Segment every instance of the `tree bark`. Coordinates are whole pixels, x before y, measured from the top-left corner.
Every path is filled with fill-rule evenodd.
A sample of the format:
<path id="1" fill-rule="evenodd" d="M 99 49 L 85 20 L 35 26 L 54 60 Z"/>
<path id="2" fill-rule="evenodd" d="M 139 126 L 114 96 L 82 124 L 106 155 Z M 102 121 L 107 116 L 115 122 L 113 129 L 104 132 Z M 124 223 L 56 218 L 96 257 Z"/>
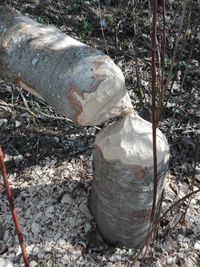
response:
<path id="1" fill-rule="evenodd" d="M 152 124 L 144 120 L 134 113 L 126 115 L 121 121 L 116 122 L 97 134 L 94 149 L 94 175 L 91 195 L 89 201 L 90 209 L 105 240 L 113 245 L 134 248 L 139 248 L 147 238 L 149 233 L 151 213 L 153 197 L 153 164 L 152 141 Z M 158 180 L 158 185 L 156 211 L 157 217 L 159 213 L 162 199 L 164 183 L 164 176 L 168 166 L 169 154 L 169 146 L 163 134 L 157 129 Z"/>
<path id="2" fill-rule="evenodd" d="M 59 113 L 82 125 L 92 125 L 99 124 L 108 119 L 122 114 L 127 108 L 131 106 L 131 102 L 125 87 L 124 77 L 121 71 L 110 58 L 101 52 L 70 37 L 63 33 L 53 26 L 44 26 L 4 6 L 0 6 L 0 77 L 7 79 L 43 99 L 55 109 Z"/>

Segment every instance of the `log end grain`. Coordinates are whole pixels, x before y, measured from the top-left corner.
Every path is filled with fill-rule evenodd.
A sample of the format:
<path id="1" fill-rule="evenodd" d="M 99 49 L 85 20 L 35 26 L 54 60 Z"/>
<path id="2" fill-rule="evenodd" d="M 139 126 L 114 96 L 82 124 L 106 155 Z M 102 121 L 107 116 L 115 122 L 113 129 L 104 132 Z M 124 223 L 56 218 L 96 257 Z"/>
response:
<path id="1" fill-rule="evenodd" d="M 152 136 L 152 124 L 149 122 L 141 118 L 135 111 L 131 113 L 126 115 L 122 120 L 115 124 L 109 126 L 105 129 L 97 134 L 95 144 L 100 148 L 106 160 L 118 160 L 125 164 L 130 165 L 151 166 L 153 165 Z M 169 160 L 169 146 L 167 141 L 165 137 L 159 129 L 157 129 L 157 153 L 158 163 L 162 161 L 165 163 Z"/>

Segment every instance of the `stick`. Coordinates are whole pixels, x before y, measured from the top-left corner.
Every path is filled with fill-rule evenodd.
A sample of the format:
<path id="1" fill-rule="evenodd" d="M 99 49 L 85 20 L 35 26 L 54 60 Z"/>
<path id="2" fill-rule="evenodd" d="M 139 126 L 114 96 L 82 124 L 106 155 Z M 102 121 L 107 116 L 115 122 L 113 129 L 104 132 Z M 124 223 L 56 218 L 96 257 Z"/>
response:
<path id="1" fill-rule="evenodd" d="M 156 98 L 157 90 L 156 85 L 157 87 L 156 80 L 156 56 L 157 46 L 156 42 L 157 28 L 157 1 L 153 1 L 153 17 L 152 36 L 152 65 L 151 69 L 152 75 L 152 128 L 153 148 L 153 156 L 154 176 L 154 183 L 153 196 L 153 200 L 151 216 L 151 223 L 153 223 L 154 216 L 156 207 L 157 186 L 157 155 L 156 136 L 156 127 L 157 115 L 157 111 Z"/>
<path id="2" fill-rule="evenodd" d="M 9 183 L 7 173 L 5 164 L 4 160 L 4 156 L 0 145 L 0 168 L 2 173 L 3 179 L 5 186 L 7 197 L 9 202 L 10 208 L 17 233 L 19 241 L 21 248 L 24 261 L 25 267 L 29 267 L 29 262 L 28 257 L 26 251 L 25 243 L 24 241 L 20 223 L 17 215 L 15 206 L 14 205 L 13 197 Z"/>

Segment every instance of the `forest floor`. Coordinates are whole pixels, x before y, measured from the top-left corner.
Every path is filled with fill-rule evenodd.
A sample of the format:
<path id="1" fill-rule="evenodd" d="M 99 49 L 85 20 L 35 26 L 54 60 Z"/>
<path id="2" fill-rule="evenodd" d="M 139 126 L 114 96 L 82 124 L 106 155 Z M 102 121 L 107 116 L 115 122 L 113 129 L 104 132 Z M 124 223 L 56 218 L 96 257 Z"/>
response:
<path id="1" fill-rule="evenodd" d="M 22 226 L 32 267 L 96 266 L 177 267 L 200 266 L 200 218 L 199 213 L 200 193 L 182 202 L 168 213 L 158 228 L 158 233 L 154 244 L 133 263 L 135 251 L 131 249 L 122 249 L 111 247 L 103 241 L 87 206 L 93 173 L 92 166 L 92 146 L 96 133 L 103 125 L 96 127 L 81 127 L 63 118 L 42 101 L 10 83 L 0 80 L 0 143 L 5 154 L 9 177 L 17 210 Z M 134 107 L 143 118 L 150 120 L 150 87 L 151 63 L 150 14 L 147 1 L 135 1 L 135 4 L 125 4 L 125 1 L 104 1 L 92 0 L 88 1 L 74 0 L 42 0 L 17 1 L 11 0 L 9 4 L 24 14 L 44 24 L 53 24 L 67 34 L 108 54 L 122 70 L 126 79 L 126 87 L 130 94 Z M 200 8 L 198 1 L 189 1 L 177 49 L 175 65 L 173 69 L 171 93 L 158 127 L 167 137 L 171 151 L 171 158 L 166 180 L 166 190 L 163 205 L 163 212 L 176 201 L 199 186 L 200 180 L 200 167 L 197 138 L 200 118 L 200 49 L 199 18 Z M 0 222 L 4 225 L 2 230 L 0 226 L 0 266 L 3 267 L 3 259 L 8 259 L 17 267 L 23 266 L 20 248 L 12 221 L 4 186 L 1 180 L 0 189 Z M 183 11 L 183 1 L 167 1 L 167 46 L 165 58 L 166 62 L 165 72 L 167 77 L 173 56 L 173 49 Z M 161 30 L 162 6 L 158 5 L 159 23 L 158 42 L 161 38 Z M 192 187 L 192 181 L 197 184 Z M 196 170 L 193 169 L 196 161 Z"/>

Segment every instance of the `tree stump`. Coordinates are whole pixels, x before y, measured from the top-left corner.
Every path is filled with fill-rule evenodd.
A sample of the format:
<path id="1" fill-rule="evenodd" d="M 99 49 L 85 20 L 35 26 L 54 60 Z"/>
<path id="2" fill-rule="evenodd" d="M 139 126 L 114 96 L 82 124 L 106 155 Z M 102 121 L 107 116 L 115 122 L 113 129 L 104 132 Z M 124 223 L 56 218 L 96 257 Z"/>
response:
<path id="1" fill-rule="evenodd" d="M 89 206 L 104 239 L 112 245 L 123 246 L 133 248 L 138 248 L 145 240 L 148 236 L 149 232 L 153 195 L 153 163 L 152 140 L 152 124 L 139 117 L 135 112 L 128 114 L 121 120 L 114 123 L 98 133 L 96 137 L 94 148 L 94 176 L 91 194 L 89 201 Z M 169 155 L 169 147 L 164 135 L 157 129 L 157 146 L 158 168 L 158 182 L 156 211 L 157 215 L 159 212 L 163 194 L 164 178 L 168 165 Z"/>

